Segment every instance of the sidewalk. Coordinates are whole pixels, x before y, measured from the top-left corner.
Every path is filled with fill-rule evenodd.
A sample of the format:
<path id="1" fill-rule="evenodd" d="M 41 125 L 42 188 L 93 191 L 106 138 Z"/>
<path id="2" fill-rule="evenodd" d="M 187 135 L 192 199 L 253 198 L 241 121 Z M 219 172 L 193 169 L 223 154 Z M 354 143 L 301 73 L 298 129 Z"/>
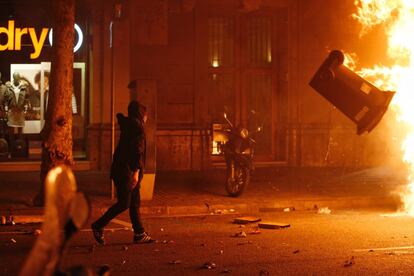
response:
<path id="1" fill-rule="evenodd" d="M 385 167 L 351 171 L 341 168 L 257 168 L 253 175 L 252 182 L 243 195 L 237 198 L 227 197 L 224 187 L 224 170 L 215 170 L 204 174 L 187 172 L 157 173 L 153 200 L 142 202 L 142 210 L 143 216 L 170 216 L 233 213 L 247 213 L 281 211 L 287 208 L 298 210 L 309 210 L 327 207 L 332 210 L 345 209 L 369 209 L 396 210 L 400 204 L 399 195 L 395 192 L 406 184 L 405 174 Z M 42 208 L 31 207 L 31 201 L 37 190 L 39 174 L 35 171 L 27 173 L 0 173 L 0 215 L 7 215 L 11 213 L 15 216 L 40 216 L 43 212 Z M 75 172 L 78 188 L 90 197 L 93 205 L 93 212 L 100 213 L 113 203 L 109 198 L 109 179 L 107 173 L 95 172 Z"/>

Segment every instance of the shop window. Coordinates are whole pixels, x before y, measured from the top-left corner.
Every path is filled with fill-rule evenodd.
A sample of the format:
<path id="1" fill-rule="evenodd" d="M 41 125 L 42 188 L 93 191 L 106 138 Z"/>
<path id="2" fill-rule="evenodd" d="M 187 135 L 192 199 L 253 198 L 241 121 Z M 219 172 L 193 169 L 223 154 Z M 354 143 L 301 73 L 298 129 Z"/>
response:
<path id="1" fill-rule="evenodd" d="M 255 17 L 247 19 L 247 31 L 248 35 L 247 50 L 248 56 L 247 62 L 250 67 L 263 67 L 270 66 L 272 62 L 272 46 L 271 35 L 272 31 L 271 26 L 271 17 Z"/>
<path id="2" fill-rule="evenodd" d="M 234 23 L 233 19 L 229 18 L 217 17 L 209 18 L 208 23 L 209 59 L 209 63 L 211 67 L 228 67 L 233 66 L 234 60 Z"/>
<path id="3" fill-rule="evenodd" d="M 51 64 L 47 61 L 39 64 L 10 64 L 10 71 L 11 80 L 1 87 L 0 122 L 0 159 L 5 160 L 19 158 L 40 159 L 41 155 L 41 141 L 40 134 L 45 122 L 45 113 L 47 109 L 49 97 L 49 86 L 50 68 Z M 72 105 L 73 123 L 72 127 L 73 145 L 73 156 L 78 159 L 86 157 L 85 150 L 85 81 L 86 74 L 85 69 L 85 63 L 74 63 Z"/>

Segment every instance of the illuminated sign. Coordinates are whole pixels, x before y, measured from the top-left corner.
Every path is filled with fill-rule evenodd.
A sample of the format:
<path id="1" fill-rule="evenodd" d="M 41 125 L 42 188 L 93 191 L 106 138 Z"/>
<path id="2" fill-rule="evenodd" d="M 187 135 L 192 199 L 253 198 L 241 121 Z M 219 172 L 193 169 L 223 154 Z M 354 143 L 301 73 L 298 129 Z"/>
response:
<path id="1" fill-rule="evenodd" d="M 83 40 L 83 35 L 82 31 L 79 26 L 75 23 L 75 30 L 78 36 L 78 40 L 75 46 L 74 47 L 74 52 L 76 52 L 81 47 Z M 53 29 L 50 29 L 49 36 L 49 42 L 51 46 L 53 43 L 53 39 L 52 41 L 53 35 Z"/>
<path id="2" fill-rule="evenodd" d="M 8 28 L 0 27 L 0 35 L 5 34 L 7 38 L 6 44 L 0 44 L 0 51 L 21 51 L 22 42 L 22 37 L 25 35 L 29 35 L 33 46 L 33 51 L 30 55 L 30 59 L 35 59 L 39 57 L 43 48 L 48 33 L 49 31 L 49 41 L 52 46 L 52 29 L 47 28 L 43 28 L 38 36 L 35 29 L 30 27 L 28 28 L 15 28 L 15 20 L 8 20 Z M 78 40 L 75 46 L 74 51 L 75 52 L 81 47 L 83 40 L 83 35 L 81 30 L 79 26 L 75 23 L 75 29 L 78 36 Z"/>

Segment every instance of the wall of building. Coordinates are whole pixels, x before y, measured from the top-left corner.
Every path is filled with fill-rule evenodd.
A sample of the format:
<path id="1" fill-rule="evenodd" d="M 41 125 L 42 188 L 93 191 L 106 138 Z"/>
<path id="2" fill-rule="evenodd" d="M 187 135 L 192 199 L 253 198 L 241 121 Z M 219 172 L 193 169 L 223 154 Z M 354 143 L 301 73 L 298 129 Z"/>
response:
<path id="1" fill-rule="evenodd" d="M 392 115 L 389 111 L 380 124 L 369 134 L 357 137 L 355 125 L 321 96 L 309 87 L 308 82 L 332 48 L 358 53 L 361 65 L 370 66 L 377 62 L 383 47 L 378 45 L 379 33 L 360 39 L 359 35 L 360 25 L 350 16 L 356 10 L 352 1 L 318 0 L 273 1 L 269 0 L 244 1 L 238 0 L 224 1 L 212 0 L 156 0 L 96 1 L 92 27 L 93 61 L 90 102 L 89 149 L 89 158 L 94 169 L 107 170 L 111 159 L 111 79 L 114 80 L 113 88 L 115 92 L 114 112 L 125 112 L 129 97 L 126 86 L 131 78 L 155 83 L 157 101 L 156 158 L 157 170 L 201 170 L 211 166 L 209 129 L 210 125 L 207 77 L 205 62 L 206 44 L 200 44 L 205 33 L 198 31 L 204 29 L 210 8 L 233 9 L 233 13 L 254 11 L 258 9 L 284 8 L 287 13 L 286 31 L 282 33 L 288 42 L 285 56 L 282 60 L 286 69 L 283 85 L 287 92 L 286 138 L 284 166 L 370 166 L 400 163 L 400 154 L 396 140 L 392 138 L 391 123 Z M 113 17 L 114 3 L 121 3 L 123 7 L 123 16 L 115 21 L 114 53 L 109 46 L 109 25 Z"/>

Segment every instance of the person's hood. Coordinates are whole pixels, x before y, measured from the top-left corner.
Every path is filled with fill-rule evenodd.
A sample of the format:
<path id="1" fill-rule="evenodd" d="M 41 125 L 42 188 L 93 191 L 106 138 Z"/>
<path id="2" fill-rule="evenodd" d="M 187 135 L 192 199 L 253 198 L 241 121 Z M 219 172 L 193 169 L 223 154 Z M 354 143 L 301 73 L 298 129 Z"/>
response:
<path id="1" fill-rule="evenodd" d="M 143 121 L 143 119 L 147 111 L 146 107 L 137 101 L 131 101 L 129 105 L 128 106 L 128 117 L 132 118 L 133 119 L 138 119 L 139 121 Z"/>

